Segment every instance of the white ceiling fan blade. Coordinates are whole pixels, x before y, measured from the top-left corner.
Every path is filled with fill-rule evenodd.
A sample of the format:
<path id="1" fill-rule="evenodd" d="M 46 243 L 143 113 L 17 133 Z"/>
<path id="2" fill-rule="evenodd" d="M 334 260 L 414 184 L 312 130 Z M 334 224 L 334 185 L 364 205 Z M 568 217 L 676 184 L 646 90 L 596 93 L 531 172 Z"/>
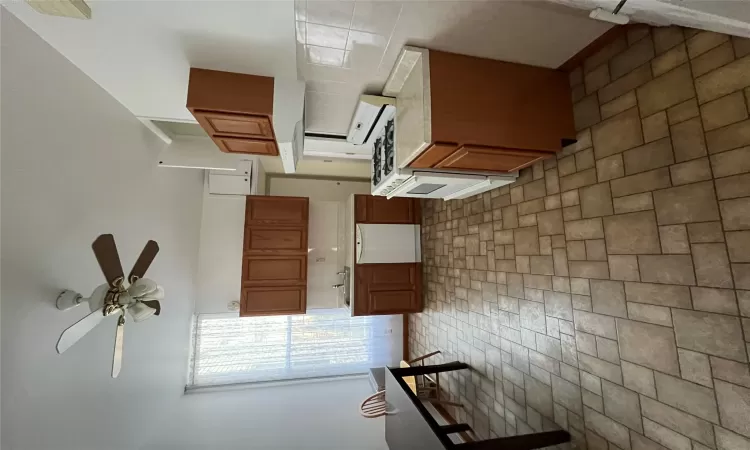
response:
<path id="1" fill-rule="evenodd" d="M 124 332 L 125 316 L 124 311 L 119 318 L 118 323 L 116 329 L 116 337 L 115 341 L 114 350 L 112 370 L 112 378 L 117 378 L 121 370 L 122 364 L 123 344 Z"/>
<path id="2" fill-rule="evenodd" d="M 105 318 L 102 309 L 98 309 L 83 318 L 68 328 L 62 333 L 57 345 L 57 349 L 58 353 L 62 353 L 69 348 L 89 332 Z"/>

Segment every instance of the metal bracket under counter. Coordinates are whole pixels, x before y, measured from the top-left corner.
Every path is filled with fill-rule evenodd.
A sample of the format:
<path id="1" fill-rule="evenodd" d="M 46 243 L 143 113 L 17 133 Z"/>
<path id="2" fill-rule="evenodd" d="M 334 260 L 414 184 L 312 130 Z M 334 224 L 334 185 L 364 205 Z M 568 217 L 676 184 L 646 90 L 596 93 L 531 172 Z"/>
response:
<path id="1" fill-rule="evenodd" d="M 343 280 L 342 284 L 333 285 L 333 288 L 338 290 L 342 287 L 344 288 L 343 297 L 344 295 L 343 301 L 344 305 L 347 309 L 351 311 L 351 282 L 352 278 L 351 273 L 351 267 L 345 266 L 342 271 L 338 272 L 337 271 L 337 275 L 343 275 Z"/>

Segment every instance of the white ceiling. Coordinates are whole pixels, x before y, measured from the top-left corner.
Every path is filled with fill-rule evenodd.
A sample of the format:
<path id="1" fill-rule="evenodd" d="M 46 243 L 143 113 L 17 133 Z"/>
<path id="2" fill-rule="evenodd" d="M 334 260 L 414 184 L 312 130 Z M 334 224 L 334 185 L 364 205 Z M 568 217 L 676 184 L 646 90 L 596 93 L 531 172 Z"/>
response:
<path id="1" fill-rule="evenodd" d="M 189 70 L 190 66 L 286 78 L 297 78 L 293 3 L 289 1 L 228 1 L 212 0 L 190 1 L 158 1 L 119 0 L 89 2 L 92 9 L 92 19 L 87 21 L 43 15 L 36 12 L 23 1 L 3 2 L 3 5 L 136 115 L 141 117 L 189 120 L 194 120 L 185 107 Z"/>
<path id="2" fill-rule="evenodd" d="M 582 11 L 543 2 L 496 1 L 299 1 L 295 4 L 292 0 L 262 1 L 154 1 L 120 0 L 91 2 L 93 19 L 85 21 L 40 15 L 23 2 L 5 2 L 3 5 L 139 117 L 193 121 L 185 106 L 189 66 L 288 78 L 303 77 L 308 83 L 306 98 L 306 127 L 309 131 L 345 133 L 358 97 L 363 91 L 379 93 L 401 47 L 407 43 L 443 50 L 550 67 L 556 67 L 607 29 L 609 25 L 589 20 Z"/>
<path id="3" fill-rule="evenodd" d="M 306 82 L 306 130 L 311 131 L 345 134 L 360 93 L 379 93 L 403 44 L 555 68 L 609 28 L 608 24 L 587 19 L 586 10 L 599 6 L 612 9 L 618 0 L 491 1 L 462 0 L 444 1 L 356 1 L 288 0 L 264 1 L 239 0 L 153 1 L 127 0 L 91 2 L 93 19 L 86 21 L 47 16 L 35 12 L 25 2 L 0 0 L 3 5 L 139 117 L 194 121 L 185 106 L 189 66 L 288 78 L 302 77 Z M 641 21 L 664 24 L 674 23 L 750 36 L 750 0 L 628 0 L 622 11 Z"/>
<path id="4" fill-rule="evenodd" d="M 540 1 L 386 1 L 380 2 L 297 0 L 295 6 L 297 46 L 297 64 L 301 75 L 307 82 L 306 105 L 306 130 L 311 131 L 346 134 L 358 97 L 362 93 L 379 93 L 403 45 L 407 44 L 495 59 L 556 68 L 608 29 L 611 25 L 589 19 L 584 11 Z"/>

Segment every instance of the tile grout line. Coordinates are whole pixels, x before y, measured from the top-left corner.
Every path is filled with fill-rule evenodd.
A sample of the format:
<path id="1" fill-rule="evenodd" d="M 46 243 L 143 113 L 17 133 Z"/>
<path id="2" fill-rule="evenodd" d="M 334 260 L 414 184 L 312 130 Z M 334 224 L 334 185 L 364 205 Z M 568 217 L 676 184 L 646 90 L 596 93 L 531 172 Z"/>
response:
<path id="1" fill-rule="evenodd" d="M 696 83 L 693 75 L 691 59 L 689 53 L 686 41 L 685 45 L 688 58 L 688 72 L 689 72 L 696 101 L 696 104 L 698 104 Z M 689 236 L 688 239 L 688 245 L 690 249 L 690 260 L 694 278 L 695 276 L 696 286 L 698 282 L 698 275 L 695 262 L 693 259 L 693 248 L 689 241 Z M 676 165 L 677 163 L 677 156 L 674 149 L 674 142 L 672 134 L 672 126 L 669 122 L 669 118 L 667 113 L 668 132 L 670 139 L 670 144 L 672 149 L 673 157 Z M 691 289 L 689 291 L 688 297 L 691 305 L 691 309 L 694 309 L 694 303 Z M 682 373 L 682 366 L 679 362 L 679 351 L 678 354 L 678 363 L 680 374 L 680 378 L 683 378 Z M 671 165 L 670 167 L 669 173 L 670 177 L 670 181 L 673 187 L 675 186 L 672 176 Z M 673 333 L 676 348 L 679 348 L 676 339 L 676 329 Z M 699 123 L 701 127 L 701 132 L 703 133 L 704 141 L 705 143 L 705 133 L 703 129 L 702 123 Z M 698 106 L 698 116 L 700 119 L 700 107 Z M 706 153 L 708 153 L 707 144 L 706 145 Z M 687 224 L 685 227 L 687 233 Z"/>
<path id="2" fill-rule="evenodd" d="M 701 120 L 701 126 L 706 144 L 706 149 L 712 177 L 712 184 L 717 207 L 719 208 L 720 222 L 724 239 L 724 251 L 727 258 L 735 303 L 738 313 L 740 325 L 740 333 L 745 344 L 747 342 L 747 338 L 741 318 L 741 312 L 739 306 L 739 300 L 737 294 L 736 283 L 734 279 L 734 270 L 729 256 L 728 247 L 727 233 L 720 207 L 721 203 L 718 197 L 718 191 L 716 183 L 716 178 L 714 174 L 714 166 L 708 146 L 707 133 L 702 123 L 702 112 L 699 105 L 699 116 Z M 733 58 L 730 62 L 724 65 L 725 66 L 734 62 L 737 60 L 736 53 L 732 42 L 731 47 Z M 706 104 L 719 99 L 738 92 L 742 93 L 742 89 L 733 92 L 704 103 Z M 696 92 L 696 101 L 697 99 L 697 78 L 693 76 L 693 85 Z M 709 367 L 712 374 L 712 384 L 715 386 L 712 367 L 709 363 Z M 748 356 L 747 344 L 744 347 L 746 359 Z M 714 396 L 718 405 L 718 397 L 714 389 Z M 712 72 L 719 69 L 724 66 L 720 66 L 712 70 Z M 719 127 L 714 130 L 719 130 L 725 127 Z M 693 244 L 691 242 L 691 253 Z M 696 282 L 697 280 L 697 270 L 696 272 Z M 691 76 L 692 74 L 692 65 L 691 67 Z"/>

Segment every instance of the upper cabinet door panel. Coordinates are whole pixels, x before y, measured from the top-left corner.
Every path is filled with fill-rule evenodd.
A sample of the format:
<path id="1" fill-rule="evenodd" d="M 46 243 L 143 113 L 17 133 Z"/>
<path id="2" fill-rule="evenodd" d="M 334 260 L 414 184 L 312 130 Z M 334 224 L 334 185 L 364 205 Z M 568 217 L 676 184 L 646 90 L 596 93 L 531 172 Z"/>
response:
<path id="1" fill-rule="evenodd" d="M 275 141 L 270 140 L 242 138 L 215 135 L 211 137 L 221 151 L 228 153 L 251 154 L 259 155 L 276 156 L 279 154 Z"/>
<path id="2" fill-rule="evenodd" d="M 276 156 L 279 154 L 272 122 L 274 95 L 274 79 L 269 77 L 191 68 L 188 88 L 187 107 L 205 131 L 214 141 L 221 151 L 228 153 L 252 154 Z"/>
<path id="3" fill-rule="evenodd" d="M 191 112 L 202 111 L 209 111 L 273 116 L 274 88 L 274 78 L 247 74 L 191 68 L 188 87 L 187 107 Z"/>
<path id="4" fill-rule="evenodd" d="M 281 228 L 278 226 L 269 227 L 261 226 L 255 226 L 251 227 L 246 227 L 244 238 L 244 253 L 301 253 L 307 254 L 307 242 L 308 234 L 306 228 Z"/>
<path id="5" fill-rule="evenodd" d="M 400 284 L 416 286 L 417 282 L 417 265 L 413 263 L 390 263 L 388 264 L 371 264 L 367 265 L 368 279 L 370 287 L 376 287 L 379 285 L 391 285 Z"/>
<path id="6" fill-rule="evenodd" d="M 242 297 L 240 313 L 241 317 L 249 316 L 272 315 L 303 314 L 306 312 L 306 286 L 262 286 L 260 287 L 248 287 L 242 289 Z"/>
<path id="7" fill-rule="evenodd" d="M 368 221 L 372 223 L 402 223 L 406 224 L 419 223 L 416 210 L 415 200 L 410 198 L 400 197 L 389 199 L 379 196 L 374 196 L 369 199 L 367 215 L 368 215 Z"/>
<path id="8" fill-rule="evenodd" d="M 436 168 L 459 170 L 488 171 L 504 173 L 513 172 L 519 170 L 545 158 L 553 155 L 553 153 L 538 152 L 532 151 L 482 147 L 464 145 L 451 155 L 436 165 Z"/>
<path id="9" fill-rule="evenodd" d="M 279 285 L 306 284 L 307 274 L 307 255 L 290 255 L 288 256 L 281 255 L 277 256 L 245 256 L 243 262 L 243 269 L 242 280 L 244 285 Z"/>
<path id="10" fill-rule="evenodd" d="M 410 165 L 411 168 L 430 168 L 434 167 L 439 163 L 452 154 L 458 149 L 458 145 L 451 143 L 434 143 L 418 156 Z"/>
<path id="11" fill-rule="evenodd" d="M 410 198 L 400 197 L 396 197 L 389 200 L 385 197 L 380 196 L 362 195 L 355 196 L 355 219 L 357 223 L 405 224 L 420 224 L 420 213 L 419 200 Z"/>
<path id="12" fill-rule="evenodd" d="M 248 196 L 246 206 L 246 225 L 264 224 L 285 225 L 295 225 L 307 227 L 309 210 L 309 199 L 305 197 L 251 196 Z"/>
<path id="13" fill-rule="evenodd" d="M 355 215 L 355 223 L 367 223 L 368 221 L 367 211 L 368 207 L 368 197 L 372 197 L 369 195 L 355 195 L 354 213 Z"/>
<path id="14" fill-rule="evenodd" d="M 392 263 L 390 264 L 355 264 L 354 277 L 355 284 L 353 314 L 356 316 L 378 314 L 392 314 L 413 313 L 422 311 L 421 263 Z"/>
<path id="15" fill-rule="evenodd" d="M 494 147 L 528 149 L 555 152 L 562 150 L 562 138 L 574 139 L 576 134 L 570 88 L 566 73 L 557 70 L 451 53 L 431 50 L 429 54 L 429 65 L 431 112 L 431 138 L 433 142 L 453 142 Z"/>
<path id="16" fill-rule="evenodd" d="M 417 312 L 420 310 L 417 297 L 417 293 L 413 290 L 394 290 L 392 291 L 380 291 L 370 292 L 368 297 L 369 309 L 368 311 L 370 315 L 385 314 L 395 314 L 411 312 Z"/>
<path id="17" fill-rule="evenodd" d="M 222 135 L 239 137 L 269 139 L 273 139 L 274 135 L 270 120 L 267 116 L 222 113 L 206 111 L 196 111 L 194 114 L 201 125 L 211 136 L 216 135 Z"/>

